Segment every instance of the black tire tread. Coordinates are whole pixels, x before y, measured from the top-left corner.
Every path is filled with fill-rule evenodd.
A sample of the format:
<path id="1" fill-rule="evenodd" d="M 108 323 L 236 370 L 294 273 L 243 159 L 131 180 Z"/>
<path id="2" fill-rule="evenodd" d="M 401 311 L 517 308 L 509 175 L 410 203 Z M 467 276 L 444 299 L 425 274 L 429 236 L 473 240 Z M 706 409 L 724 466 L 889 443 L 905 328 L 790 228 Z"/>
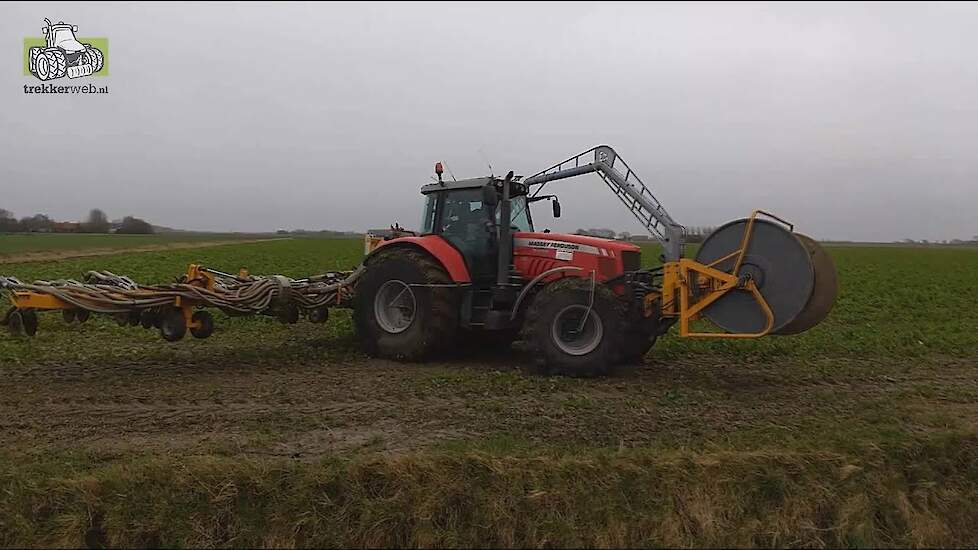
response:
<path id="1" fill-rule="evenodd" d="M 89 44 L 85 44 L 86 48 L 86 53 L 88 53 L 90 61 L 93 66 L 93 74 L 98 73 L 102 68 L 104 64 L 104 55 L 99 49 Z"/>
<path id="2" fill-rule="evenodd" d="M 373 306 L 372 297 L 360 296 L 357 305 L 354 309 L 354 323 L 358 339 L 368 355 L 411 362 L 423 360 L 431 356 L 449 349 L 457 345 L 455 339 L 458 327 L 458 306 L 453 294 L 449 288 L 429 288 L 431 300 L 431 313 L 428 317 L 428 325 L 423 332 L 424 337 L 412 340 L 409 344 L 395 349 L 386 349 L 381 347 L 366 328 Z M 377 273 L 384 273 L 385 264 L 394 260 L 407 261 L 418 267 L 425 284 L 449 284 L 453 283 L 447 272 L 436 260 L 426 253 L 404 248 L 396 248 L 386 252 L 381 252 L 370 260 L 367 269 Z"/>
<path id="3" fill-rule="evenodd" d="M 50 49 L 43 52 L 43 54 L 48 58 L 50 70 L 48 80 L 60 78 L 64 76 L 67 72 L 67 60 L 65 55 L 60 49 Z"/>
<path id="4" fill-rule="evenodd" d="M 544 309 L 556 295 L 567 290 L 590 292 L 590 280 L 576 277 L 565 277 L 549 284 L 535 295 L 527 310 L 521 336 L 529 351 L 536 360 L 538 370 L 544 374 L 561 374 L 570 376 L 589 377 L 600 376 L 609 374 L 620 356 L 623 343 L 623 330 L 621 330 L 625 312 L 625 306 L 619 297 L 607 287 L 601 284 L 595 286 L 595 304 L 601 299 L 614 313 L 617 319 L 603 319 L 605 339 L 610 339 L 606 347 L 608 352 L 605 356 L 597 357 L 586 367 L 572 367 L 548 359 L 542 345 L 541 339 L 548 333 L 551 319 L 547 318 Z"/>

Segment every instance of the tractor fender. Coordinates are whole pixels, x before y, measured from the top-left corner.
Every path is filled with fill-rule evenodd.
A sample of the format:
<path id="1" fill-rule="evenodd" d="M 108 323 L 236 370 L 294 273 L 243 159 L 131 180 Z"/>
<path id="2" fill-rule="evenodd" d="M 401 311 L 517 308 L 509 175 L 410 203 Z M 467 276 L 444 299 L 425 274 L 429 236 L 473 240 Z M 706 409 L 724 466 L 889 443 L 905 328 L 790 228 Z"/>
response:
<path id="1" fill-rule="evenodd" d="M 530 291 L 547 277 L 561 273 L 573 271 L 583 271 L 583 268 L 576 266 L 561 266 L 550 269 L 539 274 L 526 285 L 524 287 L 519 294 L 513 306 L 510 317 L 511 321 L 515 319 L 519 311 L 520 306 Z"/>
<path id="2" fill-rule="evenodd" d="M 390 252 L 394 248 L 401 248 L 420 249 L 427 253 L 440 263 L 455 283 L 471 283 L 471 278 L 461 253 L 436 234 L 417 237 L 401 237 L 381 242 L 363 261 L 365 266 L 380 252 Z"/>

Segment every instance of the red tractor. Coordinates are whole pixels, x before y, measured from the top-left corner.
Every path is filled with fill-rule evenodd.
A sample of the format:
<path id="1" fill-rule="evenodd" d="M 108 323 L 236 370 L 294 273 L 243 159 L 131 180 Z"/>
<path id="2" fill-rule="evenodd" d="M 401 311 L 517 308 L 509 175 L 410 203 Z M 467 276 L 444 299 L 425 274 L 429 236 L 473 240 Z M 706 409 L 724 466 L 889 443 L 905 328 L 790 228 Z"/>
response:
<path id="1" fill-rule="evenodd" d="M 685 229 L 673 220 L 634 172 L 609 146 L 596 147 L 524 180 L 511 172 L 504 178 L 490 177 L 444 182 L 440 164 L 436 166 L 438 181 L 421 188 L 426 199 L 420 235 L 394 225 L 383 238 L 368 235 L 366 259 L 355 271 L 323 274 L 296 280 L 278 275 L 257 277 L 244 272 L 234 275 L 191 264 L 185 277 L 175 284 L 143 286 L 108 272 L 89 272 L 85 283 L 69 280 L 28 284 L 11 277 L 0 277 L 0 292 L 9 295 L 12 306 L 0 321 L 15 333 L 33 334 L 37 328 L 37 311 L 62 310 L 66 321 L 85 320 L 92 313 L 112 315 L 122 324 L 159 329 L 166 341 L 180 340 L 188 330 L 199 339 L 211 335 L 213 318 L 199 308 L 217 308 L 231 315 L 268 314 L 292 324 L 304 313 L 312 322 L 326 322 L 329 307 L 352 307 L 357 335 L 367 353 L 398 359 L 421 360 L 440 350 L 460 345 L 507 345 L 520 336 L 546 371 L 575 375 L 600 375 L 619 363 L 639 363 L 657 339 L 676 323 L 681 338 L 755 338 L 777 334 L 796 334 L 816 326 L 829 312 L 836 298 L 836 273 L 830 257 L 813 239 L 795 232 L 792 225 L 762 210 L 722 226 L 703 241 L 693 259 L 684 257 Z M 632 214 L 662 243 L 661 266 L 643 270 L 639 246 L 609 239 L 534 231 L 530 205 L 550 199 L 555 218 L 561 214 L 556 196 L 540 194 L 549 182 L 590 173 L 597 173 Z M 716 330 L 701 331 L 698 319 L 709 321 Z"/>
<path id="2" fill-rule="evenodd" d="M 444 182 L 440 164 L 435 166 L 439 181 L 422 187 L 425 203 L 420 234 L 397 233 L 373 246 L 364 262 L 365 270 L 355 286 L 354 319 L 358 338 L 368 353 L 394 359 L 419 360 L 458 344 L 464 332 L 468 341 L 507 343 L 521 337 L 545 371 L 574 375 L 600 375 L 618 364 L 640 362 L 659 336 L 679 321 L 681 336 L 743 338 L 802 332 L 824 319 L 835 300 L 835 270 L 828 255 L 811 239 L 794 233 L 789 224 L 761 212 L 721 227 L 702 244 L 695 260 L 683 258 L 685 228 L 677 224 L 612 148 L 600 145 L 525 180 L 511 172 L 505 178 L 489 177 Z M 663 244 L 662 267 L 641 269 L 641 248 L 631 243 L 593 237 L 535 231 L 530 206 L 542 200 L 551 200 L 554 218 L 561 215 L 557 197 L 540 193 L 548 182 L 593 172 L 598 174 L 638 220 Z M 723 332 L 692 332 L 688 323 L 702 316 L 715 323 Z"/>

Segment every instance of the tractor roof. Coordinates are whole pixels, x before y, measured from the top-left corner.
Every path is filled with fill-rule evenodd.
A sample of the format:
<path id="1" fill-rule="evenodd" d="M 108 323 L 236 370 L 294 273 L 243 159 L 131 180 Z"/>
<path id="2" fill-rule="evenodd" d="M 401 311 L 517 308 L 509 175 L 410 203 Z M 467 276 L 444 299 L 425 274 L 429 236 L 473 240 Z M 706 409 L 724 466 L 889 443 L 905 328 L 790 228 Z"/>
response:
<path id="1" fill-rule="evenodd" d="M 435 183 L 424 185 L 421 190 L 422 195 L 438 191 L 471 188 L 477 188 L 482 187 L 498 178 L 488 177 L 481 177 L 479 178 L 473 178 L 455 181 L 448 181 L 441 183 Z"/>
<path id="2" fill-rule="evenodd" d="M 503 182 L 502 178 L 490 176 L 453 181 L 447 181 L 440 183 L 433 183 L 425 185 L 421 188 L 421 193 L 426 194 L 441 191 L 460 189 L 479 188 L 494 182 L 499 186 Z M 517 195 L 525 194 L 525 188 L 520 182 L 513 182 L 512 194 Z"/>

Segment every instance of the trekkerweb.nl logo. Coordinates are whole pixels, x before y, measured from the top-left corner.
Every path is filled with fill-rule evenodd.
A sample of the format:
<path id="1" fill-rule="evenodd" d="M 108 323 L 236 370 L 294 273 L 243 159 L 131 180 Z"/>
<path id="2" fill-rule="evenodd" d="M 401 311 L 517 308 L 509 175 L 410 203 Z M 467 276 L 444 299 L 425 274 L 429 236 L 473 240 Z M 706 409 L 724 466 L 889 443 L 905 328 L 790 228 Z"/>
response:
<path id="1" fill-rule="evenodd" d="M 103 37 L 75 37 L 79 26 L 62 22 L 54 23 L 49 19 L 44 18 L 46 24 L 41 30 L 44 37 L 24 37 L 24 74 L 45 82 L 62 78 L 75 79 L 92 76 L 108 76 L 108 39 Z M 93 84 L 63 86 L 44 84 L 42 85 L 24 85 L 24 93 L 86 93 L 101 94 L 108 93 L 108 86 L 97 86 Z"/>

